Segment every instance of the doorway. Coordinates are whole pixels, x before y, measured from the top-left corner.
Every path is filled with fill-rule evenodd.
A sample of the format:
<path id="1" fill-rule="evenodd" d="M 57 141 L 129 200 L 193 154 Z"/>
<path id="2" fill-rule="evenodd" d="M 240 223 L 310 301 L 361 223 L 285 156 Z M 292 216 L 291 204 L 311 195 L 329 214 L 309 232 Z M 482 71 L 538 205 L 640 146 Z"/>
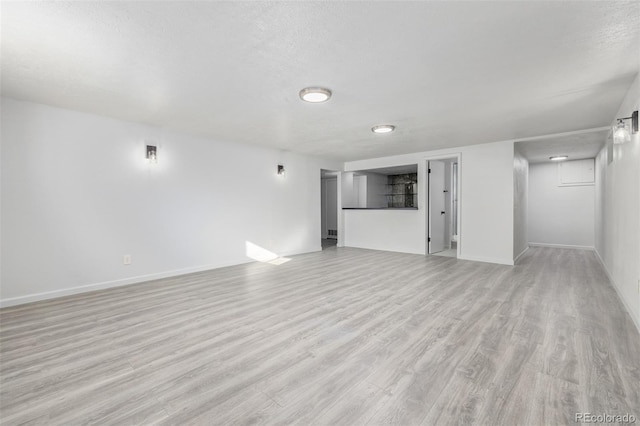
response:
<path id="1" fill-rule="evenodd" d="M 323 250 L 334 248 L 337 246 L 338 236 L 338 172 L 321 169 L 321 246 Z"/>
<path id="2" fill-rule="evenodd" d="M 460 194 L 459 176 L 460 168 L 460 155 L 452 157 L 435 158 L 427 160 L 427 202 L 428 206 L 427 219 L 427 254 L 457 258 L 460 254 L 460 216 L 459 212 Z"/>

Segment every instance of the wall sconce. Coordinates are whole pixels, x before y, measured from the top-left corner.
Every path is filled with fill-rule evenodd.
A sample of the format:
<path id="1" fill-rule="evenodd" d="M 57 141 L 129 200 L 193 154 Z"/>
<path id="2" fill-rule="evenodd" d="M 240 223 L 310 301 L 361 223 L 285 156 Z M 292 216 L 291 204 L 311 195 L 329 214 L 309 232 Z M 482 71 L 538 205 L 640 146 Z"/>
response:
<path id="1" fill-rule="evenodd" d="M 638 110 L 635 110 L 630 117 L 619 118 L 617 125 L 614 130 L 613 141 L 614 144 L 622 144 L 630 141 L 630 134 L 626 127 L 624 120 L 631 120 L 631 134 L 634 134 L 638 132 Z"/>
<path id="2" fill-rule="evenodd" d="M 280 176 L 284 176 L 285 174 L 285 170 L 284 166 L 279 164 L 277 167 L 277 174 Z"/>
<path id="3" fill-rule="evenodd" d="M 146 158 L 148 163 L 152 164 L 156 164 L 157 162 L 157 146 L 151 145 L 146 145 Z"/>

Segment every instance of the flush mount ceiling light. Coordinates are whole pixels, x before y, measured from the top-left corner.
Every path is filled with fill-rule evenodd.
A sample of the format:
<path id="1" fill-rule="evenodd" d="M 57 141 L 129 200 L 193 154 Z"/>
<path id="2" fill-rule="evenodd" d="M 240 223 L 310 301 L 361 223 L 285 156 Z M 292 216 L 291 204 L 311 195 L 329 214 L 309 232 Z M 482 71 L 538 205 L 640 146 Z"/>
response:
<path id="1" fill-rule="evenodd" d="M 329 89 L 320 87 L 309 87 L 301 90 L 299 93 L 300 98 L 306 102 L 317 103 L 328 101 L 331 97 L 332 93 Z"/>
<path id="2" fill-rule="evenodd" d="M 613 140 L 614 144 L 622 144 L 630 141 L 630 134 L 626 127 L 624 120 L 631 120 L 631 134 L 634 134 L 638 132 L 638 112 L 637 110 L 632 113 L 631 117 L 626 117 L 618 119 L 617 125 L 614 131 Z"/>
<path id="3" fill-rule="evenodd" d="M 562 161 L 568 159 L 568 156 L 566 155 L 560 155 L 558 156 L 553 156 L 548 158 L 552 161 Z"/>
<path id="4" fill-rule="evenodd" d="M 395 130 L 395 126 L 387 124 L 383 124 L 385 125 L 378 125 L 371 128 L 372 132 L 380 134 L 393 132 Z"/>

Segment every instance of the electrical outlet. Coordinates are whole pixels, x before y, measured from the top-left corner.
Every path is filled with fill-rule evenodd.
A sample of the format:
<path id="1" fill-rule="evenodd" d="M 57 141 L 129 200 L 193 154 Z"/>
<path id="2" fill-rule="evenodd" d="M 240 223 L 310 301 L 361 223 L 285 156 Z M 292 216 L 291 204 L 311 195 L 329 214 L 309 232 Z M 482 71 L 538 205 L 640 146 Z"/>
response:
<path id="1" fill-rule="evenodd" d="M 131 255 L 124 255 L 123 258 L 123 264 L 126 265 L 130 265 L 132 263 L 132 259 Z"/>

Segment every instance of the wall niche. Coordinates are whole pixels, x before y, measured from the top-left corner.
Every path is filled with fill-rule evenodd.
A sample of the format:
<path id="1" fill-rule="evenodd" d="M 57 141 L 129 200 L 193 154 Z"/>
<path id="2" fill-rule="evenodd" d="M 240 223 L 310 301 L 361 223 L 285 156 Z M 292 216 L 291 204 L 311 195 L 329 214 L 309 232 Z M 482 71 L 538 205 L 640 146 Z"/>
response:
<path id="1" fill-rule="evenodd" d="M 418 183 L 417 164 L 399 166 L 344 172 L 342 174 L 342 204 L 344 209 L 418 209 Z"/>

